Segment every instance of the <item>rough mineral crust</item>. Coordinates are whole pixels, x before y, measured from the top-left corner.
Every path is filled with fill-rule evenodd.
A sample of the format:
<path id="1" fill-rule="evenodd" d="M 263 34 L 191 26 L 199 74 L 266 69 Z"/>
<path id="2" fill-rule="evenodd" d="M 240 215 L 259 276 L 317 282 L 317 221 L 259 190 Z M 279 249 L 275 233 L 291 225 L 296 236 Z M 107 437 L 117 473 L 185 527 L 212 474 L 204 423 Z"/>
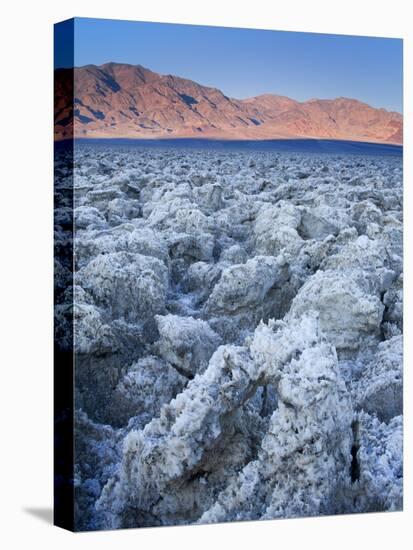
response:
<path id="1" fill-rule="evenodd" d="M 402 346 L 403 344 L 401 336 L 395 336 L 388 340 L 384 341 L 379 344 L 376 352 L 371 361 L 366 367 L 362 375 L 355 385 L 356 390 L 355 395 L 355 405 L 361 409 L 371 414 L 375 414 L 382 422 L 389 422 L 392 418 L 403 414 L 402 357 Z"/>
<path id="2" fill-rule="evenodd" d="M 402 161 L 397 157 L 181 149 L 83 145 L 76 147 L 74 180 L 75 274 L 71 276 L 72 258 L 64 250 L 71 237 L 71 200 L 64 154 L 56 162 L 56 224 L 57 280 L 56 333 L 65 350 L 75 346 L 76 528 L 81 529 L 151 526 L 402 509 L 402 336 L 403 276 Z M 67 328 L 74 319 L 73 343 Z"/>
<path id="3" fill-rule="evenodd" d="M 171 314 L 163 316 L 155 316 L 160 337 L 157 346 L 157 352 L 163 359 L 173 366 L 186 377 L 191 378 L 196 374 L 205 370 L 208 364 L 210 357 L 221 342 L 220 338 L 209 326 L 207 322 L 200 319 L 194 319 L 191 317 L 181 317 Z"/>

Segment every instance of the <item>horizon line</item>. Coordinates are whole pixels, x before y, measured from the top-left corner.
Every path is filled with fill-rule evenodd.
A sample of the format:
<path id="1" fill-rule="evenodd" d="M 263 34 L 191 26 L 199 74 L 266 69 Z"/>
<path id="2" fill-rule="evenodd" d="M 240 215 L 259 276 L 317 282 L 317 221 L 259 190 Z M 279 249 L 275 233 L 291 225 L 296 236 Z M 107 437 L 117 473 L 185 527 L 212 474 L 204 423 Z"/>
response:
<path id="1" fill-rule="evenodd" d="M 356 140 L 358 139 L 349 140 L 330 137 L 329 138 L 307 137 L 264 138 L 250 139 L 239 138 L 239 139 L 220 137 L 222 138 L 206 137 L 183 137 L 179 136 L 175 137 L 168 136 L 148 137 L 77 137 L 73 136 L 68 138 L 55 138 L 54 143 L 74 143 L 77 141 L 142 141 L 150 142 L 165 141 L 188 141 L 217 142 L 240 143 L 265 143 L 294 141 L 295 142 L 301 141 L 322 142 L 338 142 L 388 147 L 395 148 L 404 149 L 404 144 L 395 142 L 372 141 Z"/>

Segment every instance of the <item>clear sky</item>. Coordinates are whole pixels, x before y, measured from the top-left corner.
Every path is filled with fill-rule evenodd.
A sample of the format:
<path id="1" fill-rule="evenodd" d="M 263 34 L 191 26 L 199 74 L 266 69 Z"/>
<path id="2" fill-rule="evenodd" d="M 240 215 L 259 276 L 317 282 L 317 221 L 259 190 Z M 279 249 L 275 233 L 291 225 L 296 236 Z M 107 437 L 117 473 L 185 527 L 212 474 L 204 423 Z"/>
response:
<path id="1" fill-rule="evenodd" d="M 372 105 L 402 112 L 402 40 L 398 39 L 346 36 L 306 33 L 169 24 L 77 18 L 75 22 L 75 65 L 100 64 L 111 61 L 142 65 L 160 74 L 172 74 L 191 79 L 203 84 L 216 87 L 230 97 L 243 98 L 266 93 L 285 95 L 301 101 L 313 98 L 353 97 Z M 56 66 L 66 66 L 70 63 L 63 58 L 56 58 Z"/>

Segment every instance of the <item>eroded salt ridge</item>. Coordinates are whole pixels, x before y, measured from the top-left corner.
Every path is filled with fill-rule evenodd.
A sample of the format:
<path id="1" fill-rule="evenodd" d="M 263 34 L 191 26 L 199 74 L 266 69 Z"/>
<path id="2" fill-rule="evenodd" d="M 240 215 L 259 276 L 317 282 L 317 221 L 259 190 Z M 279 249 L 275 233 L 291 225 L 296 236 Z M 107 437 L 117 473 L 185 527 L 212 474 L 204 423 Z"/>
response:
<path id="1" fill-rule="evenodd" d="M 350 156 L 112 148 L 80 147 L 75 154 L 75 210 L 74 339 L 76 355 L 76 524 L 78 529 L 164 525 L 402 509 L 402 168 L 400 159 Z M 71 259 L 61 254 L 57 261 L 57 333 L 63 345 L 72 346 L 64 339 L 66 323 L 70 322 Z M 70 174 L 63 152 L 57 162 L 57 251 L 70 235 L 71 206 L 66 175 Z"/>

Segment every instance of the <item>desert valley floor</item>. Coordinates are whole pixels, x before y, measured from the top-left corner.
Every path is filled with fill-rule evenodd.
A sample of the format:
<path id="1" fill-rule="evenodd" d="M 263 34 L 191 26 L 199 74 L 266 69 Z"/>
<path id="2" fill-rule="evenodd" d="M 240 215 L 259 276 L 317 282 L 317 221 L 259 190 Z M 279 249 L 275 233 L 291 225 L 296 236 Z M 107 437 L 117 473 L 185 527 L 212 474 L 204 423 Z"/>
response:
<path id="1" fill-rule="evenodd" d="M 75 454 L 76 528 L 82 530 L 280 518 L 402 509 L 402 464 L 402 156 L 368 156 L 267 151 L 199 150 L 81 145 L 75 148 L 74 182 L 75 270 L 72 282 L 70 259 L 62 255 L 56 262 L 57 283 L 56 328 L 62 344 L 73 311 L 75 323 Z M 71 231 L 71 197 L 67 192 L 70 169 L 63 149 L 56 162 L 56 243 L 64 243 Z M 74 309 L 67 301 L 73 281 Z"/>

